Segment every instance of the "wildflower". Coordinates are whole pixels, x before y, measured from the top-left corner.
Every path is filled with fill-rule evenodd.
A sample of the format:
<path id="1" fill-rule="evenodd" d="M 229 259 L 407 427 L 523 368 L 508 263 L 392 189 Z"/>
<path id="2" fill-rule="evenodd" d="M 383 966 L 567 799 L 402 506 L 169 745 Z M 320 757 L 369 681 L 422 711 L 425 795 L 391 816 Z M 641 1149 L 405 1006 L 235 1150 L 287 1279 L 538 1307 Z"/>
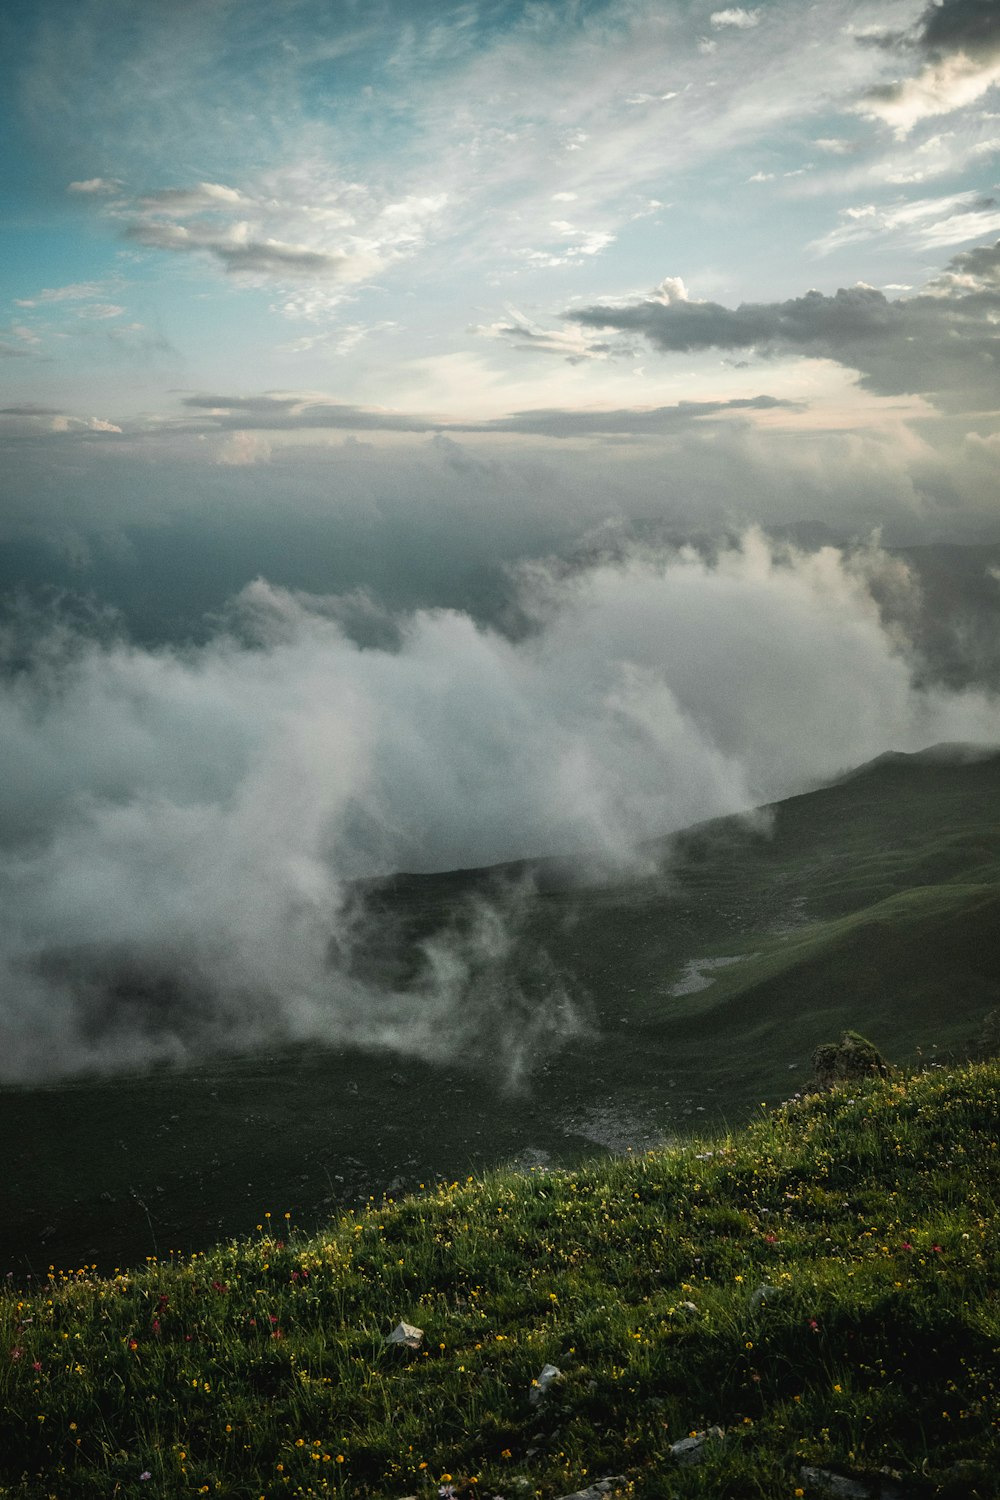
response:
<path id="1" fill-rule="evenodd" d="M 152 1477 L 151 1471 L 146 1470 L 141 1473 L 139 1477 L 140 1481 L 149 1481 Z"/>

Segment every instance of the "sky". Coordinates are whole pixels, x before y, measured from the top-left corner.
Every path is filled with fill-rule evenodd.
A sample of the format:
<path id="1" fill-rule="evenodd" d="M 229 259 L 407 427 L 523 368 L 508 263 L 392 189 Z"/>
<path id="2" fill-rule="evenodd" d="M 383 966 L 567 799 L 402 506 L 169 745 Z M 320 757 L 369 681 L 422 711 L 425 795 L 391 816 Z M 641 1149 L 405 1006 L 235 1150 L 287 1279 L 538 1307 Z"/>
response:
<path id="1" fill-rule="evenodd" d="M 24 485 L 12 509 L 21 522 L 74 462 L 100 477 L 174 461 L 203 470 L 262 466 L 293 447 L 342 451 L 347 437 L 408 453 L 443 433 L 465 452 L 533 456 L 554 467 L 635 459 L 642 476 L 685 435 L 707 442 L 758 434 L 784 466 L 818 433 L 894 448 L 892 467 L 925 490 L 893 524 L 945 534 L 948 500 L 980 535 L 996 535 L 995 494 L 984 472 L 996 452 L 996 292 L 1000 275 L 1000 25 L 993 0 L 837 0 L 720 8 L 684 0 L 464 4 L 225 0 L 46 0 L 30 4 L 5 6 L 1 101 L 4 135 L 0 353 L 5 381 L 0 430 Z M 951 497 L 915 471 L 959 450 L 964 461 Z M 859 503 L 828 518 L 836 530 L 876 518 Z"/>
<path id="2" fill-rule="evenodd" d="M 744 7 L 689 0 L 433 3 L 428 0 L 8 0 L 0 18 L 0 466 L 0 1077 L 189 1058 L 202 1048 L 316 1036 L 430 1051 L 467 1007 L 483 952 L 502 953 L 509 917 L 426 954 L 417 996 L 376 995 L 350 977 L 358 878 L 596 848 L 626 867 L 642 837 L 788 795 L 882 752 L 950 740 L 1000 741 L 1000 12 L 994 0 L 766 0 Z M 121 998 L 139 970 L 196 998 L 155 1018 Z"/>

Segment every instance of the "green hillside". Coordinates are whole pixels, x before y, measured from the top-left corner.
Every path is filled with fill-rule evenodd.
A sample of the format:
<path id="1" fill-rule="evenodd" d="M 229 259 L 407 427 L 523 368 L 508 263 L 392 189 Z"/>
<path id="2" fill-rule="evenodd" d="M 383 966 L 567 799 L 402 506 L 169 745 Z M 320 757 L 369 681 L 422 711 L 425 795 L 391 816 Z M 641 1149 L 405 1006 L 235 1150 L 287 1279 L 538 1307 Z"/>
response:
<path id="1" fill-rule="evenodd" d="M 766 1112 L 746 1131 L 557 1172 L 497 1173 L 343 1215 L 312 1239 L 299 1235 L 278 1210 L 247 1240 L 101 1280 L 87 1267 L 54 1272 L 39 1289 L 0 1292 L 0 1496 L 73 1500 L 218 1494 L 242 1500 L 321 1496 L 558 1497 L 614 1475 L 609 1491 L 650 1500 L 766 1500 L 833 1494 L 987 1500 L 1000 1494 L 1000 1297 L 997 1138 L 1000 1133 L 1000 1064 L 852 1084 Z M 400 1320 L 423 1331 L 414 1349 L 387 1342 Z M 855 1486 L 831 1492 L 832 1475 Z"/>
<path id="2" fill-rule="evenodd" d="M 188 1251 L 245 1231 L 280 1202 L 305 1226 L 391 1187 L 395 1191 L 507 1162 L 574 1163 L 600 1149 L 639 1147 L 747 1118 L 762 1101 L 777 1103 L 803 1085 L 813 1047 L 846 1027 L 862 1031 L 898 1062 L 974 1053 L 987 1015 L 1000 1005 L 1000 754 L 952 749 L 886 756 L 839 780 L 744 818 L 723 819 L 644 846 L 633 869 L 543 859 L 492 870 L 397 876 L 363 889 L 370 938 L 354 955 L 358 977 L 404 987 L 419 968 L 422 941 L 467 927 L 476 902 L 489 901 L 503 914 L 511 941 L 502 963 L 483 964 L 480 986 L 493 997 L 489 1023 L 464 1040 L 447 1066 L 376 1052 L 305 1047 L 265 1057 L 219 1059 L 155 1076 L 0 1091 L 0 1120 L 9 1168 L 0 1231 L 0 1268 L 40 1273 L 48 1263 L 129 1264 L 176 1246 Z M 543 1007 L 554 975 L 560 976 L 586 1026 L 574 1036 L 542 1036 L 525 1047 L 530 1070 L 512 1090 L 509 1063 Z"/>

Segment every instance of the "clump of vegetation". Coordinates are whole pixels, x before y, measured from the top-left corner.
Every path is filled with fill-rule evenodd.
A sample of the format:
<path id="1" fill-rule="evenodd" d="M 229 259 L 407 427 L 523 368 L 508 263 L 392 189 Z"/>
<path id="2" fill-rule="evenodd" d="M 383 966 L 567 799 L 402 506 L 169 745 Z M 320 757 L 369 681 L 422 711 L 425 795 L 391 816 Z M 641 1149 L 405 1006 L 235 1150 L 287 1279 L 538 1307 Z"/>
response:
<path id="1" fill-rule="evenodd" d="M 822 1044 L 813 1051 L 812 1060 L 815 1088 L 822 1091 L 830 1089 L 836 1085 L 869 1078 L 873 1076 L 888 1077 L 892 1070 L 875 1045 L 855 1031 L 846 1029 L 842 1034 L 839 1042 Z"/>
<path id="2" fill-rule="evenodd" d="M 174 1497 L 209 1493 L 250 1500 L 319 1496 L 560 1496 L 607 1474 L 624 1475 L 639 1496 L 740 1500 L 812 1494 L 804 1466 L 866 1478 L 892 1472 L 906 1496 L 996 1497 L 1000 1459 L 998 1427 L 1000 1064 L 902 1078 L 873 1077 L 788 1103 L 739 1134 L 568 1171 L 493 1174 L 347 1215 L 317 1238 L 298 1237 L 283 1220 L 263 1216 L 256 1239 L 101 1279 L 88 1267 L 50 1272 L 46 1286 L 0 1294 L 0 1494 L 9 1497 Z M 698 1465 L 678 1466 L 672 1444 L 716 1426 Z M 400 1320 L 424 1330 L 418 1349 L 386 1341 Z M 546 1363 L 560 1369 L 539 1398 L 537 1380 Z"/>

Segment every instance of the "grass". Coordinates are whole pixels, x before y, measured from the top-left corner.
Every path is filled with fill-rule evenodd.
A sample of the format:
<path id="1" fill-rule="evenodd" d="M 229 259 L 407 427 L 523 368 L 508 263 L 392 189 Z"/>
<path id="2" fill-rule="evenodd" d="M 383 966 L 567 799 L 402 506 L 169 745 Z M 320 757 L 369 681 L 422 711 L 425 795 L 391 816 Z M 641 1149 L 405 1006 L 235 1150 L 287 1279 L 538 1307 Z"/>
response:
<path id="1" fill-rule="evenodd" d="M 803 1463 L 863 1477 L 892 1470 L 906 1496 L 990 1497 L 1000 1494 L 1000 1221 L 998 1217 L 1000 1064 L 983 1064 L 861 1084 L 789 1101 L 736 1134 L 554 1172 L 493 1173 L 347 1213 L 314 1237 L 298 1234 L 279 1210 L 261 1216 L 253 1238 L 100 1278 L 89 1265 L 56 1271 L 32 1291 L 9 1283 L 0 1300 L 0 1496 L 258 1497 L 483 1495 L 556 1497 L 614 1473 L 641 1497 L 793 1497 L 804 1489 Z M 697 1467 L 677 1467 L 670 1444 L 717 1424 L 725 1432 Z M 425 1330 L 415 1352 L 385 1343 L 400 1318 Z M 532 1384 L 547 1361 L 563 1375 L 535 1405 Z"/>

